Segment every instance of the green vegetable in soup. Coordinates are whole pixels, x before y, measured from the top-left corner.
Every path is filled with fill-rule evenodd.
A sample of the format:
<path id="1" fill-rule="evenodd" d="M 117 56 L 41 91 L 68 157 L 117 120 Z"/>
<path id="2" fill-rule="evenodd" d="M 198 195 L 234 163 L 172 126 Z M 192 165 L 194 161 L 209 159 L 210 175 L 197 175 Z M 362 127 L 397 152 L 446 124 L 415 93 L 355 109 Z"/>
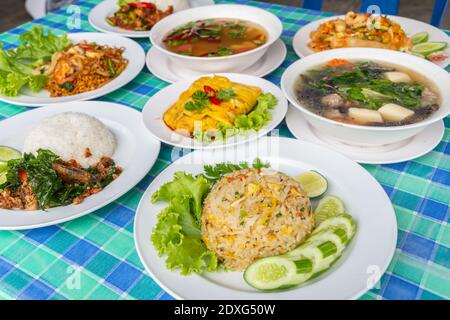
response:
<path id="1" fill-rule="evenodd" d="M 409 83 L 401 82 L 393 82 L 384 78 L 383 73 L 389 69 L 376 69 L 368 67 L 368 63 L 353 66 L 351 69 L 343 71 L 327 67 L 322 70 L 315 70 L 310 73 L 312 77 L 321 79 L 316 80 L 307 81 L 307 86 L 319 91 L 324 95 L 333 93 L 337 93 L 345 97 L 350 101 L 361 103 L 366 108 L 376 110 L 386 103 L 396 103 L 403 106 L 411 108 L 417 108 L 421 106 L 421 95 L 424 88 L 420 83 L 414 82 Z"/>

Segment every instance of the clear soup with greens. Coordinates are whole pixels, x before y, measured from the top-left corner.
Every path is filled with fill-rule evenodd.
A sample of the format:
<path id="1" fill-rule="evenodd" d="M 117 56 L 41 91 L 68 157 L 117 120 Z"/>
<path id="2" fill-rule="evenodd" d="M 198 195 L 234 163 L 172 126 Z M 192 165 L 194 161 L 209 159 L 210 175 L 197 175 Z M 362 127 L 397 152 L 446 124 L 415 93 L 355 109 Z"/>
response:
<path id="1" fill-rule="evenodd" d="M 301 75 L 296 87 L 297 97 L 300 103 L 312 112 L 335 121 L 352 124 L 374 126 L 394 126 L 410 124 L 423 120 L 439 109 L 440 97 L 432 84 L 422 76 L 407 69 L 383 63 L 362 61 L 352 61 L 341 59 L 335 59 L 309 70 Z"/>
<path id="2" fill-rule="evenodd" d="M 262 27 L 255 23 L 243 20 L 224 18 L 216 18 L 212 19 L 200 20 L 187 23 L 176 28 L 164 37 L 163 41 L 165 48 L 172 52 L 180 54 L 198 57 L 214 57 L 232 55 L 248 51 L 256 48 L 267 42 L 267 33 Z"/>

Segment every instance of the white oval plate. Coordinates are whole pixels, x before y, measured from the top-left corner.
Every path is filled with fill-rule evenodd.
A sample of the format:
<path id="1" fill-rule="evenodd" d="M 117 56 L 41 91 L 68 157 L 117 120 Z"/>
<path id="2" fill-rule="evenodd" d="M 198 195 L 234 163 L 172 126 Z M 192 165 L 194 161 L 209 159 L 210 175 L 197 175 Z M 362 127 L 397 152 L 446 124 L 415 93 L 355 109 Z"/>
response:
<path id="1" fill-rule="evenodd" d="M 114 134 L 117 142 L 117 146 L 112 158 L 125 171 L 102 191 L 85 199 L 81 204 L 53 208 L 46 210 L 28 211 L 0 209 L 0 230 L 12 230 L 29 229 L 47 226 L 72 220 L 92 212 L 112 202 L 133 188 L 149 171 L 158 157 L 161 143 L 149 136 L 142 122 L 140 113 L 134 109 L 118 104 L 99 101 L 88 101 L 60 104 L 57 108 L 51 107 L 45 107 L 25 112 L 4 120 L 0 122 L 0 145 L 9 146 L 22 151 L 24 141 L 29 131 L 43 119 L 59 113 L 71 111 L 85 113 L 96 117 L 106 125 Z"/>
<path id="2" fill-rule="evenodd" d="M 107 0 L 100 3 L 92 9 L 89 13 L 88 19 L 90 24 L 96 29 L 103 32 L 116 34 L 128 37 L 137 38 L 148 38 L 150 31 L 140 31 L 128 30 L 117 27 L 112 26 L 107 23 L 106 18 L 114 15 L 114 14 L 119 8 L 118 3 L 117 5 L 118 0 Z M 189 0 L 189 5 L 192 9 L 192 7 L 214 5 L 214 0 Z"/>
<path id="3" fill-rule="evenodd" d="M 411 160 L 421 156 L 433 150 L 440 142 L 443 136 L 445 128 L 444 123 L 442 120 L 432 124 L 415 136 L 398 144 L 381 146 L 382 147 L 361 147 L 345 144 L 331 138 L 331 136 L 324 137 L 311 127 L 303 117 L 301 111 L 290 105 L 286 117 L 286 123 L 289 130 L 297 139 L 321 145 L 341 153 L 353 160 L 360 163 L 373 164 L 385 164 L 396 163 Z"/>
<path id="4" fill-rule="evenodd" d="M 160 79 L 167 82 L 172 83 L 182 80 L 198 77 L 202 74 L 201 73 L 173 64 L 166 55 L 155 47 L 151 47 L 146 56 L 146 63 L 147 67 L 151 73 Z M 286 58 L 287 50 L 286 46 L 282 40 L 278 39 L 268 50 L 266 54 L 254 64 L 240 73 L 261 77 L 262 77 L 270 73 L 279 67 Z"/>
<path id="5" fill-rule="evenodd" d="M 110 34 L 88 32 L 83 33 L 73 33 L 68 35 L 69 39 L 74 43 L 84 40 L 114 47 L 121 47 L 125 48 L 123 55 L 128 60 L 128 64 L 124 71 L 117 77 L 112 80 L 101 87 L 94 90 L 69 96 L 59 97 L 50 97 L 49 93 L 44 89 L 37 93 L 32 92 L 30 89 L 26 88 L 16 97 L 9 97 L 0 95 L 0 101 L 7 102 L 13 104 L 34 107 L 52 104 L 58 104 L 66 102 L 85 100 L 93 99 L 107 94 L 125 85 L 136 77 L 142 69 L 145 63 L 145 53 L 142 47 L 136 42 L 130 39 Z"/>
<path id="6" fill-rule="evenodd" d="M 449 38 L 445 32 L 429 24 L 416 20 L 408 18 L 396 16 L 388 16 L 388 18 L 398 23 L 404 30 L 409 37 L 410 37 L 419 32 L 428 32 L 429 36 L 429 41 L 433 41 L 450 42 Z M 310 33 L 318 28 L 324 22 L 338 18 L 346 18 L 342 15 L 340 16 L 336 16 L 324 18 L 319 20 L 313 21 L 302 27 L 298 30 L 293 39 L 293 46 L 294 50 L 299 57 L 304 57 L 314 53 L 307 45 L 310 40 Z M 450 58 L 438 64 L 445 69 L 450 63 Z"/>
<path id="7" fill-rule="evenodd" d="M 221 73 L 220 75 L 228 77 L 231 81 L 260 87 L 263 93 L 270 92 L 278 99 L 278 105 L 273 109 L 269 111 L 272 115 L 272 119 L 257 132 L 250 132 L 246 135 L 238 135 L 230 137 L 226 141 L 200 142 L 192 138 L 184 136 L 171 130 L 163 121 L 163 113 L 176 101 L 183 91 L 187 90 L 195 79 L 185 80 L 172 84 L 158 92 L 147 101 L 142 113 L 145 126 L 153 136 L 161 141 L 174 146 L 184 148 L 198 149 L 217 148 L 245 143 L 256 139 L 266 134 L 277 126 L 283 119 L 287 111 L 287 101 L 280 89 L 276 85 L 269 81 L 264 79 L 248 75 L 228 73 Z"/>
<path id="8" fill-rule="evenodd" d="M 179 299 L 244 299 L 253 300 L 266 299 L 270 300 L 281 299 L 297 300 L 302 299 L 356 299 L 368 290 L 368 280 L 374 270 L 378 271 L 371 284 L 376 282 L 386 270 L 395 251 L 397 235 L 397 224 L 392 204 L 382 188 L 374 178 L 359 165 L 338 153 L 310 143 L 286 138 L 264 137 L 252 143 L 226 149 L 198 150 L 176 161 L 157 176 L 148 188 L 142 198 L 136 213 L 134 229 L 135 244 L 143 265 L 157 283 L 170 294 Z M 181 276 L 178 271 L 169 271 L 165 265 L 165 257 L 159 257 L 150 239 L 151 233 L 157 222 L 157 215 L 167 204 L 163 203 L 151 204 L 151 196 L 163 184 L 173 179 L 173 175 L 177 170 L 195 174 L 202 172 L 204 164 L 214 164 L 226 161 L 236 163 L 243 161 L 251 162 L 257 157 L 270 162 L 273 168 L 292 176 L 308 170 L 317 170 L 327 177 L 329 184 L 328 194 L 338 195 L 345 202 L 348 213 L 354 217 L 357 223 L 357 233 L 351 243 L 337 263 L 327 272 L 318 278 L 300 287 L 278 292 L 259 292 L 247 285 L 241 272 L 228 272 L 206 273 L 199 275 Z"/>

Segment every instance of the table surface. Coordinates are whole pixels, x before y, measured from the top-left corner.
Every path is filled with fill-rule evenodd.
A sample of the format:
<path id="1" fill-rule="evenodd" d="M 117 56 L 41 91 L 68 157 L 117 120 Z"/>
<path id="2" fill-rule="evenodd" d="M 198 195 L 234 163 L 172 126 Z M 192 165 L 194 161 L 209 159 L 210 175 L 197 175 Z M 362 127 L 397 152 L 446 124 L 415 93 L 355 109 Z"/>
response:
<path id="1" fill-rule="evenodd" d="M 136 208 L 143 193 L 155 176 L 170 164 L 172 147 L 163 144 L 158 160 L 147 176 L 135 187 L 119 199 L 89 215 L 63 224 L 26 231 L 0 231 L 0 299 L 173 299 L 160 288 L 144 270 L 134 246 L 133 235 L 133 223 Z M 363 165 L 377 179 L 389 196 L 394 206 L 398 223 L 398 239 L 396 252 L 387 271 L 377 285 L 360 299 L 450 299 L 450 228 L 448 224 L 450 196 L 450 118 L 447 116 L 445 133 L 442 141 L 432 152 L 411 161 L 387 165 Z M 266 77 L 277 85 L 285 68 L 298 59 L 292 49 L 292 38 L 298 29 L 311 21 L 322 18 L 332 14 L 291 7 L 243 0 L 235 1 L 220 0 L 216 3 L 243 3 L 263 8 L 275 14 L 282 20 L 284 27 L 282 38 L 288 48 L 288 55 L 281 67 Z M 55 30 L 68 32 L 95 31 L 90 25 L 87 18 L 89 12 L 100 0 L 86 0 L 75 3 L 81 11 L 81 24 L 79 29 L 69 29 L 68 20 L 79 9 L 72 7 L 52 13 L 43 18 L 25 24 L 0 35 L 0 40 L 6 48 L 17 45 L 20 34 L 38 24 Z M 141 110 L 150 96 L 168 84 L 154 77 L 145 67 L 140 74 L 127 85 L 99 99 L 118 103 Z M 8 118 L 29 109 L 0 102 L 0 119 Z M 279 127 L 282 136 L 292 137 L 284 122 Z M 137 40 L 146 51 L 151 47 L 147 39 Z"/>

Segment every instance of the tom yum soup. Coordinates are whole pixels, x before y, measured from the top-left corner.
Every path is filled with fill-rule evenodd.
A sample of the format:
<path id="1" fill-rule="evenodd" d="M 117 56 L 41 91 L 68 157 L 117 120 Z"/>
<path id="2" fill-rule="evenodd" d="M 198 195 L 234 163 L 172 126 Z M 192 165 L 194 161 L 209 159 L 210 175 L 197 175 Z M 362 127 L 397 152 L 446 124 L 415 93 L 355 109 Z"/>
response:
<path id="1" fill-rule="evenodd" d="M 245 52 L 256 48 L 267 42 L 267 33 L 262 27 L 255 23 L 247 21 L 233 19 L 217 18 L 215 19 L 200 20 L 187 23 L 171 31 L 163 40 L 165 48 L 172 52 L 180 54 L 198 57 L 211 57 L 226 56 Z"/>
<path id="2" fill-rule="evenodd" d="M 351 124 L 373 126 L 396 126 L 410 124 L 423 120 L 439 109 L 440 97 L 429 82 L 419 75 L 409 70 L 384 63 L 361 61 L 351 61 L 340 59 L 334 59 L 325 64 L 312 69 L 301 75 L 296 88 L 297 98 L 304 107 L 317 114 L 335 121 Z"/>

